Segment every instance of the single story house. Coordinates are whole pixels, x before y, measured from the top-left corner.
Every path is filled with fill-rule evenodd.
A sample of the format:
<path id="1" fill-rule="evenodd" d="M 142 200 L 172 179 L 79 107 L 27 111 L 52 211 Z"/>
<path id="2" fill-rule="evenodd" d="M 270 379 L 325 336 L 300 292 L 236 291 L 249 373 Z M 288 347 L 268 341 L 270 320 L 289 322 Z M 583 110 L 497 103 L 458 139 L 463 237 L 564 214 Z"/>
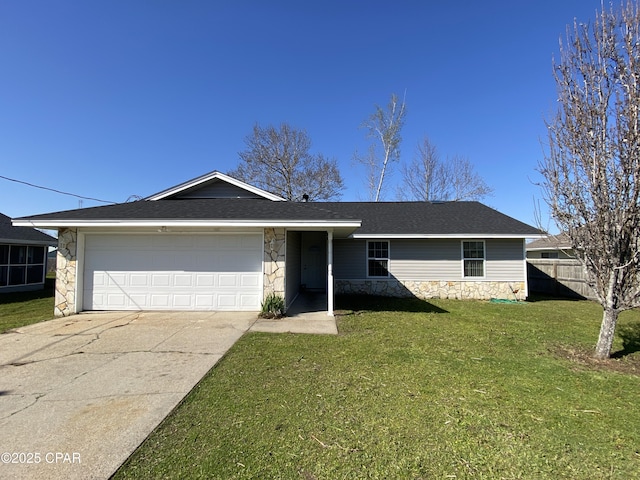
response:
<path id="1" fill-rule="evenodd" d="M 302 290 L 327 292 L 327 314 L 333 315 L 335 293 L 358 293 L 401 296 L 489 299 L 494 298 L 527 298 L 525 238 L 541 236 L 543 232 L 477 202 L 291 202 L 218 172 L 211 172 L 138 201 L 24 217 L 14 220 L 14 225 L 59 229 L 55 315 L 68 315 L 85 310 L 259 310 L 267 293 L 283 296 L 287 309 Z"/>
<path id="2" fill-rule="evenodd" d="M 555 235 L 550 235 L 547 237 L 537 239 L 527 244 L 526 249 L 528 259 L 574 259 L 575 255 L 569 238 L 566 233 L 562 233 Z"/>
<path id="3" fill-rule="evenodd" d="M 47 253 L 49 246 L 57 246 L 57 240 L 49 235 L 34 228 L 13 226 L 10 217 L 0 213 L 0 293 L 36 290 L 44 288 L 47 265 Z"/>

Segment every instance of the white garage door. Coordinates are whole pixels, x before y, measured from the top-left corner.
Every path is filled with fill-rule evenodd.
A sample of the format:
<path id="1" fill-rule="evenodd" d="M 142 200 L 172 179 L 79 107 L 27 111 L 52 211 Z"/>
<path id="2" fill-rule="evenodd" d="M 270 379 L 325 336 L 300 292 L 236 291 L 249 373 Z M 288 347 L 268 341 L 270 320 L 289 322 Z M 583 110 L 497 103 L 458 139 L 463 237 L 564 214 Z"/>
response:
<path id="1" fill-rule="evenodd" d="M 165 233 L 152 235 L 85 235 L 85 253 L 83 309 L 90 310 L 259 310 L 262 296 L 262 234 L 173 235 Z"/>

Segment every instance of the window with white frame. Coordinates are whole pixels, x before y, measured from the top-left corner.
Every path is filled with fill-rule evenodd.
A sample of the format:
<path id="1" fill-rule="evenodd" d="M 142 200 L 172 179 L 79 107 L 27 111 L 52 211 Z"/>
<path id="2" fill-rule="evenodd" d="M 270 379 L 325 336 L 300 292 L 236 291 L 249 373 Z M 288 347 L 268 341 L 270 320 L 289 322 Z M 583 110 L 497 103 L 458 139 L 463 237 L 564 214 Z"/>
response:
<path id="1" fill-rule="evenodd" d="M 389 255 L 389 241 L 367 241 L 367 277 L 388 277 L 389 275 L 388 269 Z"/>
<path id="2" fill-rule="evenodd" d="M 463 241 L 462 244 L 463 270 L 463 277 L 484 277 L 485 249 L 485 245 L 484 241 Z"/>

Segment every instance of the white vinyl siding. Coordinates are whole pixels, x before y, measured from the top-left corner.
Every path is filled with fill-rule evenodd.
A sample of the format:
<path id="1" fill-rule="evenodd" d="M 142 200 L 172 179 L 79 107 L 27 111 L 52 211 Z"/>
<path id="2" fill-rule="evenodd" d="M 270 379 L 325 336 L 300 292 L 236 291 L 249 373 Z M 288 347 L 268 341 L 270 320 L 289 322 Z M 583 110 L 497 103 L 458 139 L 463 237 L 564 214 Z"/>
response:
<path id="1" fill-rule="evenodd" d="M 391 239 L 390 244 L 389 270 L 391 277 L 400 280 L 434 281 L 459 281 L 463 280 L 496 281 L 524 281 L 523 239 L 485 239 L 484 277 L 463 277 L 461 239 Z M 367 249 L 365 240 L 335 240 L 334 245 L 334 270 L 336 279 L 366 279 Z"/>
<path id="2" fill-rule="evenodd" d="M 415 239 L 400 239 L 392 241 L 393 254 L 391 265 L 391 274 L 396 278 L 404 280 L 447 280 L 460 279 L 460 250 L 458 241 L 434 239 L 423 240 Z"/>
<path id="3" fill-rule="evenodd" d="M 334 239 L 333 266 L 334 279 L 362 279 L 366 278 L 366 240 L 352 240 Z"/>
<path id="4" fill-rule="evenodd" d="M 524 239 L 490 239 L 485 241 L 485 275 L 488 280 L 497 281 L 506 281 L 525 280 L 525 275 L 524 243 Z"/>

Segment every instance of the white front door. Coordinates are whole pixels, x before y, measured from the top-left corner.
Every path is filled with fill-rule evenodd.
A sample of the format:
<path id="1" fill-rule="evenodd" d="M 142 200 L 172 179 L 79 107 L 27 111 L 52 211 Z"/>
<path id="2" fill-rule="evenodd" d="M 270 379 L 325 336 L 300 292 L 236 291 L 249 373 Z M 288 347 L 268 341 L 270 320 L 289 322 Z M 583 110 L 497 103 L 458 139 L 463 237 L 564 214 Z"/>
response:
<path id="1" fill-rule="evenodd" d="M 190 235 L 165 233 L 152 234 L 87 234 L 85 238 L 83 310 L 259 310 L 262 298 L 262 233 Z"/>

